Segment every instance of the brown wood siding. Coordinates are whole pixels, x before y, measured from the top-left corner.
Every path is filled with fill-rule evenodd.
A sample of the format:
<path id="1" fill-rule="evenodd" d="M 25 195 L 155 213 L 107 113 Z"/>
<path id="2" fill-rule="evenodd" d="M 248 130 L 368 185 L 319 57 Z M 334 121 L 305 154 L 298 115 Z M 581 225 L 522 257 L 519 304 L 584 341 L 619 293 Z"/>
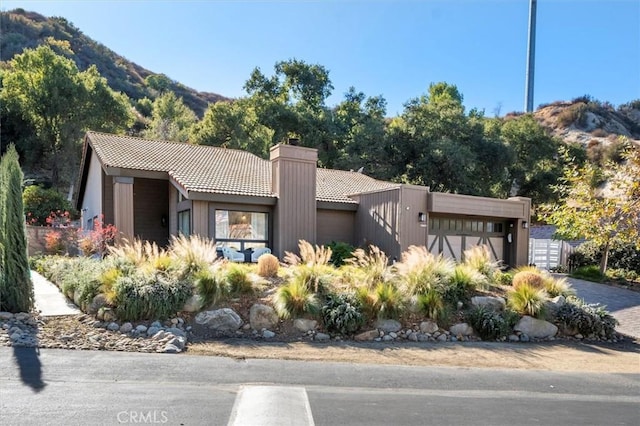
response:
<path id="1" fill-rule="evenodd" d="M 401 186 L 401 192 L 399 214 L 399 225 L 398 229 L 399 235 L 400 250 L 404 251 L 411 245 L 425 246 L 427 242 L 426 240 L 427 234 L 427 223 L 421 224 L 418 216 L 421 212 L 427 215 L 427 203 L 428 187 Z"/>
<path id="2" fill-rule="evenodd" d="M 208 238 L 209 236 L 208 222 L 209 216 L 208 214 L 209 210 L 208 205 L 210 204 L 206 201 L 202 201 L 194 200 L 192 204 L 191 218 L 192 226 L 192 234 L 199 235 Z"/>
<path id="3" fill-rule="evenodd" d="M 134 204 L 133 187 L 132 178 L 120 178 L 116 177 L 114 180 L 113 191 L 114 215 L 114 224 L 123 237 L 130 239 L 134 238 Z"/>
<path id="4" fill-rule="evenodd" d="M 177 230 L 177 212 L 178 194 L 178 190 L 174 186 L 170 184 L 169 187 L 169 235 L 177 235 L 178 231 Z"/>
<path id="5" fill-rule="evenodd" d="M 135 178 L 133 187 L 134 195 L 134 227 L 136 237 L 145 240 L 157 243 L 161 247 L 167 246 L 169 238 L 169 224 L 167 223 L 169 214 L 169 183 L 165 180 L 139 178 Z"/>
<path id="6" fill-rule="evenodd" d="M 345 242 L 353 245 L 355 236 L 355 212 L 320 209 L 317 212 L 317 223 L 316 238 L 317 244 L 326 245 L 333 241 L 338 242 Z"/>
<path id="7" fill-rule="evenodd" d="M 106 175 L 102 170 L 102 212 L 104 216 L 104 224 L 114 224 L 115 220 L 114 215 L 114 209 L 113 180 L 112 176 Z"/>
<path id="8" fill-rule="evenodd" d="M 396 188 L 391 190 L 362 194 L 353 197 L 359 201 L 359 207 L 356 216 L 355 239 L 356 245 L 362 247 L 372 244 L 376 245 L 388 255 L 390 259 L 399 258 L 401 252 L 398 231 L 400 192 L 400 188 Z"/>
<path id="9" fill-rule="evenodd" d="M 279 244 L 278 251 L 282 254 L 286 251 L 292 251 L 297 252 L 299 240 L 305 240 L 312 243 L 316 243 L 316 204 L 315 193 L 316 171 L 315 165 L 296 161 L 284 161 L 280 166 L 280 179 L 279 198 L 277 207 L 279 219 L 275 231 L 279 238 Z"/>
<path id="10" fill-rule="evenodd" d="M 440 193 L 429 193 L 428 200 L 428 208 L 430 213 L 470 215 L 503 218 L 523 218 L 528 217 L 529 213 L 527 203 L 521 200 L 512 199 L 508 200 L 495 199 L 454 194 Z"/>

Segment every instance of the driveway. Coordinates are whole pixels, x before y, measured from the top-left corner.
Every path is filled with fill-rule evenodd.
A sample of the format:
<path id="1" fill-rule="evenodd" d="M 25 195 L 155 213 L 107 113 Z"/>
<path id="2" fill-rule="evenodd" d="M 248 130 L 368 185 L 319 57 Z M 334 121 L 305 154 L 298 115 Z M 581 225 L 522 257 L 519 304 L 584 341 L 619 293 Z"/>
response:
<path id="1" fill-rule="evenodd" d="M 569 277 L 566 277 L 576 291 L 578 297 L 582 299 L 587 303 L 599 303 L 605 306 L 620 323 L 616 330 L 621 333 L 635 338 L 640 340 L 640 292 L 636 292 L 615 287 Z"/>

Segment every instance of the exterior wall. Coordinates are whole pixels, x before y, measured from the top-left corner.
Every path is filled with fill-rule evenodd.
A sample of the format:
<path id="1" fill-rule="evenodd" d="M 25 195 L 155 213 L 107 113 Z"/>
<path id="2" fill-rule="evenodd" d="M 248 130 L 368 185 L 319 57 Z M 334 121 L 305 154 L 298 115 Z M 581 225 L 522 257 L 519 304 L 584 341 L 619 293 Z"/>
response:
<path id="1" fill-rule="evenodd" d="M 177 218 L 178 190 L 174 186 L 170 184 L 169 187 L 169 235 L 177 235 Z"/>
<path id="2" fill-rule="evenodd" d="M 98 217 L 102 214 L 103 210 L 102 195 L 103 197 L 103 174 L 98 157 L 94 152 L 92 152 L 89 165 L 89 169 L 87 175 L 86 188 L 81 208 L 82 218 L 81 229 L 90 230 L 93 228 L 93 218 Z"/>
<path id="3" fill-rule="evenodd" d="M 355 242 L 355 212 L 349 211 L 318 209 L 317 212 L 316 243 L 320 245 L 327 245 L 333 241 L 338 242 L 345 242 L 353 245 Z"/>
<path id="4" fill-rule="evenodd" d="M 279 257 L 283 256 L 285 251 L 297 252 L 299 240 L 303 239 L 316 244 L 316 174 L 317 150 L 289 145 L 278 145 L 271 148 L 270 157 L 272 165 L 272 191 L 279 197 L 273 215 L 274 254 Z"/>
<path id="5" fill-rule="evenodd" d="M 119 177 L 115 177 L 113 187 L 114 215 L 114 224 L 122 236 L 128 239 L 133 239 L 135 234 L 134 221 L 134 203 L 133 178 Z"/>
<path id="6" fill-rule="evenodd" d="M 191 218 L 192 234 L 196 234 L 206 238 L 209 236 L 209 211 L 208 202 L 204 201 L 194 200 L 192 204 L 191 214 Z"/>
<path id="7" fill-rule="evenodd" d="M 448 213 L 462 215 L 467 215 L 502 218 L 520 218 L 528 221 L 530 214 L 530 201 L 527 203 L 525 198 L 516 198 L 505 200 L 455 194 L 441 193 L 435 193 L 431 192 L 428 197 L 428 209 L 430 213 Z"/>
<path id="8" fill-rule="evenodd" d="M 102 194 L 102 212 L 104 216 L 104 224 L 115 224 L 114 209 L 114 196 L 113 192 L 114 188 L 113 177 L 106 175 L 103 171 L 102 176 L 102 185 L 103 189 Z M 85 194 L 86 197 L 86 191 Z"/>
<path id="9" fill-rule="evenodd" d="M 134 232 L 136 237 L 145 240 L 155 242 L 161 247 L 168 245 L 169 231 L 167 221 L 169 210 L 169 193 L 168 189 L 169 183 L 165 180 L 135 178 L 133 187 L 134 193 Z"/>
<path id="10" fill-rule="evenodd" d="M 400 202 L 398 230 L 401 251 L 406 250 L 410 245 L 425 246 L 427 243 L 427 222 L 419 223 L 419 213 L 424 213 L 426 220 L 427 212 L 427 203 L 428 187 L 402 185 L 400 189 Z"/>
<path id="11" fill-rule="evenodd" d="M 524 214 L 522 217 L 518 217 L 515 221 L 513 240 L 513 248 L 511 260 L 511 265 L 516 266 L 527 265 L 529 257 L 529 243 L 530 231 L 529 227 L 531 223 L 530 217 L 531 207 L 531 199 L 520 197 L 512 197 L 508 201 L 523 203 Z"/>
<path id="12" fill-rule="evenodd" d="M 365 247 L 370 244 L 374 244 L 387 254 L 390 259 L 397 258 L 398 260 L 401 253 L 400 239 L 398 232 L 400 216 L 399 211 L 401 188 L 395 188 L 389 190 L 355 195 L 354 197 L 359 203 L 359 207 L 356 213 L 355 238 L 355 245 Z"/>

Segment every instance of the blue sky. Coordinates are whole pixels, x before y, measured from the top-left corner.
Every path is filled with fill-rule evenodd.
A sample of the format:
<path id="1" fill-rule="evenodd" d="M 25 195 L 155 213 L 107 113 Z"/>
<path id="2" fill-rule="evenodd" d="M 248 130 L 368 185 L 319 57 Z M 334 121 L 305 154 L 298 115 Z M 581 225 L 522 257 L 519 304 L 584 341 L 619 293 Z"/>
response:
<path id="1" fill-rule="evenodd" d="M 405 102 L 426 92 L 430 83 L 444 81 L 456 85 L 463 94 L 467 108 L 484 109 L 487 115 L 523 110 L 528 12 L 528 0 L 483 0 L 237 1 L 19 1 L 1 0 L 2 11 L 19 7 L 49 16 L 64 16 L 86 34 L 141 66 L 170 77 L 198 90 L 236 97 L 244 95 L 242 86 L 255 66 L 270 76 L 277 61 L 296 58 L 326 66 L 335 88 L 328 105 L 338 104 L 350 85 L 370 96 L 383 95 L 387 100 L 389 117 L 401 113 Z M 538 18 L 534 105 L 573 98 L 587 94 L 616 105 L 640 98 L 640 0 L 538 0 Z"/>

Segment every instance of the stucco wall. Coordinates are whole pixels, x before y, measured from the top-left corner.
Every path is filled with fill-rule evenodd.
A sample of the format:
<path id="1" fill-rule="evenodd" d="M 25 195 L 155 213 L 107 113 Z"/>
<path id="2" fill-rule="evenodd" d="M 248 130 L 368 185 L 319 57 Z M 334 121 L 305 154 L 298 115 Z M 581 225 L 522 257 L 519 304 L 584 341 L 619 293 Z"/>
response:
<path id="1" fill-rule="evenodd" d="M 96 154 L 93 151 L 90 158 L 89 169 L 87 175 L 86 188 L 83 199 L 83 203 L 81 207 L 82 217 L 82 221 L 81 225 L 83 229 L 93 229 L 93 218 L 98 217 L 102 214 L 103 187 L 102 180 L 103 172 Z"/>

